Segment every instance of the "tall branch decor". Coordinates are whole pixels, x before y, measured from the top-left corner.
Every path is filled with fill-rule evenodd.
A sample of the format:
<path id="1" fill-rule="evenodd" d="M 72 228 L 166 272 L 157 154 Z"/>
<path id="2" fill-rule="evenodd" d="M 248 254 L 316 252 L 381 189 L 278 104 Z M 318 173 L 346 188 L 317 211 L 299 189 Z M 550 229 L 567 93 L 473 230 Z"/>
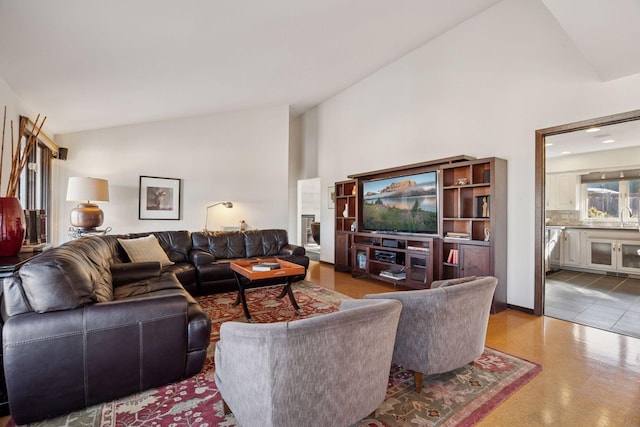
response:
<path id="1" fill-rule="evenodd" d="M 21 174 L 28 161 L 30 155 L 37 144 L 39 135 L 47 117 L 45 116 L 40 123 L 40 113 L 35 120 L 33 131 L 28 134 L 26 130 L 28 122 L 27 117 L 21 117 L 20 119 L 17 142 L 14 139 L 14 127 L 13 120 L 10 121 L 11 141 L 11 161 L 9 177 L 5 193 L 5 197 L 16 197 Z M 4 164 L 5 138 L 7 108 L 5 105 L 3 117 L 2 138 L 0 148 L 0 190 L 2 187 L 2 175 Z M 26 141 L 23 147 L 22 141 L 26 137 Z"/>

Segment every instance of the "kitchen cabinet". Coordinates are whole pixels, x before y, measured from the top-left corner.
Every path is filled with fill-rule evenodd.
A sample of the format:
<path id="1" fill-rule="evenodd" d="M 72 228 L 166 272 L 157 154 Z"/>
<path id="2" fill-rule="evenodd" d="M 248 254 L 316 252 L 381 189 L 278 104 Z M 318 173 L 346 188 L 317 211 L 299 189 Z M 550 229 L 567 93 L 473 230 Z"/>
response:
<path id="1" fill-rule="evenodd" d="M 577 198 L 578 187 L 577 174 L 570 174 L 564 173 L 562 174 L 546 174 L 545 191 L 545 208 L 548 210 L 574 210 L 578 209 Z"/>
<path id="2" fill-rule="evenodd" d="M 563 231 L 561 227 L 547 227 L 545 231 L 545 271 L 548 272 L 558 269 L 562 265 Z"/>
<path id="3" fill-rule="evenodd" d="M 562 266 L 579 266 L 583 265 L 582 260 L 582 251 L 581 230 L 577 229 L 565 229 L 562 234 L 563 235 L 562 254 Z"/>
<path id="4" fill-rule="evenodd" d="M 609 271 L 636 274 L 640 274 L 640 240 L 613 240 L 609 238 L 587 238 L 587 255 L 588 253 L 587 267 Z"/>

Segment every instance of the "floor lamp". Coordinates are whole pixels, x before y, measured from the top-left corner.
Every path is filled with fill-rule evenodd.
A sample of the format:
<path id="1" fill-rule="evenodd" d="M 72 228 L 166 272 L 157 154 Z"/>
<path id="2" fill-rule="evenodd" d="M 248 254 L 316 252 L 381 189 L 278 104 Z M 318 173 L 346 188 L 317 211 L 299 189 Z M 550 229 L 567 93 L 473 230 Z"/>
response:
<path id="1" fill-rule="evenodd" d="M 207 206 L 206 211 L 206 217 L 204 231 L 208 231 L 208 227 L 209 209 L 213 207 L 218 205 L 222 205 L 227 208 L 231 208 L 233 207 L 233 203 L 229 201 L 225 201 L 227 202 L 218 202 Z"/>

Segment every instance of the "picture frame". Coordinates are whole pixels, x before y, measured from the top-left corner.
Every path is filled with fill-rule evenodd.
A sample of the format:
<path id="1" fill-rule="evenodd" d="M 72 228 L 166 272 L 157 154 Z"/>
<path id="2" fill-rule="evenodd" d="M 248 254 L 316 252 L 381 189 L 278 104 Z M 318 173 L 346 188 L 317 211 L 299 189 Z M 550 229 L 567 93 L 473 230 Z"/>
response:
<path id="1" fill-rule="evenodd" d="M 476 196 L 475 199 L 476 213 L 475 218 L 490 218 L 490 196 L 486 195 L 484 196 Z"/>
<path id="2" fill-rule="evenodd" d="M 179 220 L 181 217 L 181 179 L 149 176 L 140 176 L 139 183 L 139 220 Z"/>
<path id="3" fill-rule="evenodd" d="M 467 185 L 469 183 L 469 179 L 467 178 L 458 178 L 456 184 L 457 185 Z"/>
<path id="4" fill-rule="evenodd" d="M 328 198 L 327 205 L 328 209 L 335 209 L 336 194 L 335 187 L 336 186 L 331 186 L 329 187 L 328 188 Z"/>

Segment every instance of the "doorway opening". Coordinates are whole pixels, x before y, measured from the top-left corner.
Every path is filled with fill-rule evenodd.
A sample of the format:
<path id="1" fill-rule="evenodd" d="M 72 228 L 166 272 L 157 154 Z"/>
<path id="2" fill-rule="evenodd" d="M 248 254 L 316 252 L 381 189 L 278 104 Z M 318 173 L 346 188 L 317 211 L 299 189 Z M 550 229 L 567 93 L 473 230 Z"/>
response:
<path id="1" fill-rule="evenodd" d="M 640 328 L 636 327 L 640 322 L 640 245 L 638 209 L 631 183 L 628 169 L 638 165 L 630 165 L 639 156 L 628 156 L 622 147 L 622 139 L 604 149 L 602 143 L 610 143 L 612 131 L 626 131 L 635 127 L 635 121 L 640 120 L 640 110 L 568 124 L 536 131 L 536 189 L 535 294 L 534 313 L 558 318 L 634 336 L 640 335 Z M 609 130 L 600 132 L 601 140 L 584 138 L 585 131 L 599 128 Z M 627 147 L 640 145 L 640 131 L 628 137 Z M 630 191 L 616 193 L 610 183 L 618 180 L 625 180 L 621 186 Z M 597 209 L 605 195 L 608 199 L 607 209 Z M 612 230 L 621 240 L 599 238 L 609 235 Z M 627 238 L 637 242 L 629 244 Z M 631 210 L 634 216 L 624 213 Z M 594 179 L 599 182 L 594 189 Z M 594 202 L 590 210 L 589 200 Z M 602 252 L 606 244 L 608 249 Z"/>
<path id="2" fill-rule="evenodd" d="M 316 178 L 298 180 L 298 225 L 297 238 L 298 244 L 305 248 L 308 257 L 312 260 L 319 261 L 320 255 L 320 230 L 321 204 L 321 178 Z"/>

